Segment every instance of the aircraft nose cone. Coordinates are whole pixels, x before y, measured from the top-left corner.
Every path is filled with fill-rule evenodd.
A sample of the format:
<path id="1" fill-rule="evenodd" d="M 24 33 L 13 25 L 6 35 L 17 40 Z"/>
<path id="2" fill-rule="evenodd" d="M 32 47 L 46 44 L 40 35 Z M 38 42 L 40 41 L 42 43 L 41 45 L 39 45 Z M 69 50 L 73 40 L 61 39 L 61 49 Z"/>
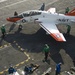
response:
<path id="1" fill-rule="evenodd" d="M 10 22 L 16 22 L 13 20 L 15 19 L 10 17 L 5 19 Z"/>
<path id="2" fill-rule="evenodd" d="M 14 17 L 10 17 L 5 19 L 10 22 L 15 22 L 21 19 L 22 18 Z"/>
<path id="3" fill-rule="evenodd" d="M 6 18 L 7 21 L 11 21 L 10 18 Z"/>

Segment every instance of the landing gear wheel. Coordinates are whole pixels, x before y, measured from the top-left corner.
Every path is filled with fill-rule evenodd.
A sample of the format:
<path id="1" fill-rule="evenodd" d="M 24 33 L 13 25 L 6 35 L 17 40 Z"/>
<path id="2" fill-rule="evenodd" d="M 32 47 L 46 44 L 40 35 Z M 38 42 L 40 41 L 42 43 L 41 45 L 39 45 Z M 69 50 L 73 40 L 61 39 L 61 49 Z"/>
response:
<path id="1" fill-rule="evenodd" d="M 19 29 L 22 29 L 22 25 L 19 25 Z"/>
<path id="2" fill-rule="evenodd" d="M 23 18 L 22 23 L 25 23 L 27 21 L 24 19 Z"/>

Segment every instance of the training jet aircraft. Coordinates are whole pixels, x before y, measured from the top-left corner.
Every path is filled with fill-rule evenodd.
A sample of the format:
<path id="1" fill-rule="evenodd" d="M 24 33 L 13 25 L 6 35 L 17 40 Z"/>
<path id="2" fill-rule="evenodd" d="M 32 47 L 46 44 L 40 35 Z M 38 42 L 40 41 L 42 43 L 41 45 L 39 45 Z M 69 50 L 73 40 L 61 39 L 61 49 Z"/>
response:
<path id="1" fill-rule="evenodd" d="M 22 13 L 17 16 L 7 18 L 7 21 L 14 22 L 26 23 L 27 22 L 34 22 L 39 23 L 40 26 L 49 34 L 57 41 L 62 42 L 66 41 L 66 40 L 63 35 L 63 34 L 58 31 L 60 30 L 58 30 L 56 25 L 59 24 L 65 24 L 63 25 L 68 24 L 72 22 L 75 22 L 75 9 L 74 9 L 68 13 L 66 14 L 60 14 L 56 13 L 56 9 L 54 8 L 50 8 L 50 9 L 46 11 L 38 10 L 32 10 L 26 11 Z"/>

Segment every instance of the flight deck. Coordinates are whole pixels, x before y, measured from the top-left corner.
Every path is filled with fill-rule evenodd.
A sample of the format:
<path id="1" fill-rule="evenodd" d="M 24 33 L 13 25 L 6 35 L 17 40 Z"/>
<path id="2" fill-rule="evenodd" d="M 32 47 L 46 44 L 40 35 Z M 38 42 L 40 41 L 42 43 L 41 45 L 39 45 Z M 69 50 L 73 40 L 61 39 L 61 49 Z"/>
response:
<path id="1" fill-rule="evenodd" d="M 14 16 L 14 12 L 17 11 L 19 14 L 25 11 L 30 10 L 36 10 L 40 8 L 43 2 L 46 5 L 45 10 L 49 9 L 50 7 L 54 7 L 56 8 L 58 13 L 63 13 L 64 15 L 65 9 L 68 6 L 70 9 L 71 10 L 74 8 L 75 4 L 74 5 L 75 1 L 73 0 L 61 0 L 63 1 L 57 0 L 11 0 L 4 0 L 0 2 L 0 28 L 4 23 L 6 30 L 6 35 L 4 39 L 2 39 L 2 35 L 0 30 L 0 75 L 8 74 L 7 73 L 7 71 L 11 64 L 16 68 L 19 73 L 20 73 L 21 69 L 23 71 L 25 65 L 32 63 L 40 65 L 40 67 L 31 75 L 42 75 L 44 71 L 45 71 L 50 67 L 52 68 L 51 75 L 54 75 L 55 73 L 55 67 L 57 63 L 62 62 L 62 72 L 65 71 L 69 71 L 71 67 L 75 66 L 74 65 L 73 60 L 75 56 L 75 24 L 73 23 L 71 27 L 71 31 L 69 36 L 67 35 L 66 34 L 66 26 L 61 25 L 58 25 L 58 29 L 64 34 L 64 38 L 65 37 L 67 42 L 58 42 L 53 39 L 50 35 L 46 35 L 46 33 L 38 24 L 34 23 L 27 23 L 23 24 L 23 28 L 21 29 L 20 30 L 18 24 L 14 24 L 6 21 L 6 18 L 12 16 Z M 49 58 L 48 57 L 49 61 L 48 62 L 44 62 L 42 61 L 44 58 L 44 53 L 42 53 L 43 48 L 45 44 L 48 44 L 50 47 L 50 54 L 51 54 Z"/>

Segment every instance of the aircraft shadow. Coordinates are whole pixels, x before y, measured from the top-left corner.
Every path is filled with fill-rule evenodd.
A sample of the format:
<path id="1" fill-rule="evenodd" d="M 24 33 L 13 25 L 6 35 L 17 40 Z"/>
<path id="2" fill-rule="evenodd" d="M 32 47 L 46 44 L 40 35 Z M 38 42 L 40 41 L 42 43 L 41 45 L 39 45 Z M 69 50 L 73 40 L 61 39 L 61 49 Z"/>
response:
<path id="1" fill-rule="evenodd" d="M 2 46 L 2 43 L 3 39 L 1 35 L 0 42 L 0 46 Z"/>
<path id="2" fill-rule="evenodd" d="M 13 30 L 16 25 L 13 23 L 10 28 L 9 31 L 10 33 L 12 29 Z"/>
<path id="3" fill-rule="evenodd" d="M 45 44 L 47 43 L 50 47 L 50 51 L 51 55 L 50 57 L 55 61 L 53 62 L 59 63 L 60 62 L 64 63 L 61 56 L 59 52 L 60 52 L 61 49 L 64 49 L 67 54 L 73 59 L 75 56 L 75 46 L 74 48 L 75 42 L 75 37 L 71 35 L 67 36 L 69 35 L 64 34 L 64 35 L 67 40 L 67 42 L 58 42 L 53 39 L 50 35 L 46 35 L 45 31 L 41 28 L 42 29 L 40 29 L 34 34 L 25 34 L 20 32 L 20 30 L 16 31 L 16 33 L 12 34 L 7 34 L 7 36 L 4 40 L 12 44 L 13 47 L 16 48 L 14 44 L 13 43 L 14 39 L 19 45 L 19 47 L 20 45 L 23 49 L 29 51 L 27 52 L 37 53 L 42 52 L 44 45 Z"/>

